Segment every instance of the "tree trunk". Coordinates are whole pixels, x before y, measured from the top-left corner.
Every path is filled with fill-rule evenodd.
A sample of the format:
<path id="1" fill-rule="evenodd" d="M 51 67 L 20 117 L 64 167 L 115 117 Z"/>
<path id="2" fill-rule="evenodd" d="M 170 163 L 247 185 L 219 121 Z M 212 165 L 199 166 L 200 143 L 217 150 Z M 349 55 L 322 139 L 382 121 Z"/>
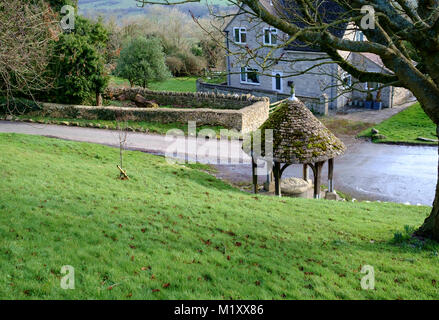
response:
<path id="1" fill-rule="evenodd" d="M 421 236 L 433 239 L 439 242 L 439 157 L 438 159 L 438 178 L 436 188 L 436 192 L 432 210 L 430 216 L 426 218 L 422 226 L 417 230 L 415 234 Z M 439 137 L 439 124 L 437 127 L 437 134 Z"/>

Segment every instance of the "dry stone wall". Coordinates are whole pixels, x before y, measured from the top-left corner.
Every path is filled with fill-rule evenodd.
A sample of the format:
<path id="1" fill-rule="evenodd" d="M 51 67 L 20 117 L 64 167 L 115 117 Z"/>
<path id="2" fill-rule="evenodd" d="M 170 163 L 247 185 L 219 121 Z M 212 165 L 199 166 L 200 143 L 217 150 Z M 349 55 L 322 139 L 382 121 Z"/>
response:
<path id="1" fill-rule="evenodd" d="M 147 108 L 107 106 L 99 107 L 76 105 L 65 105 L 49 103 L 42 103 L 43 109 L 39 112 L 44 116 L 60 118 L 73 118 L 95 120 L 115 120 L 118 116 L 125 115 L 131 120 L 136 121 L 167 123 L 186 123 L 190 121 L 196 121 L 197 125 L 214 125 L 237 130 L 243 133 L 250 132 L 258 128 L 267 120 L 269 113 L 269 100 L 265 98 L 258 98 L 250 95 L 240 96 L 234 96 L 221 94 L 201 93 L 152 92 L 148 90 L 138 89 L 114 89 L 105 93 L 106 98 L 114 99 L 122 95 L 127 101 L 139 94 L 149 100 L 154 101 L 161 105 L 168 105 L 177 106 L 177 108 Z"/>

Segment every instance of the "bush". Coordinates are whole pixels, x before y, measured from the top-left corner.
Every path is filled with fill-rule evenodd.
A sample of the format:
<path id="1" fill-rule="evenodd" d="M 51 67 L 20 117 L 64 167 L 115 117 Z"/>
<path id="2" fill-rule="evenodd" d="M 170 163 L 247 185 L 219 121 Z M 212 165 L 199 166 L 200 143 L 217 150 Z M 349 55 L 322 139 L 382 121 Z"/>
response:
<path id="1" fill-rule="evenodd" d="M 176 76 L 182 73 L 184 69 L 185 68 L 184 63 L 179 57 L 174 56 L 170 56 L 166 58 L 166 64 L 173 75 Z"/>
<path id="2" fill-rule="evenodd" d="M 156 81 L 163 81 L 169 77 L 170 77 L 170 73 L 165 63 L 165 56 L 160 41 L 156 38 L 147 39 L 143 37 L 137 37 L 126 44 L 122 49 L 115 72 L 117 76 L 127 79 L 132 86 L 136 84 L 146 88 L 149 82 Z"/>
<path id="3" fill-rule="evenodd" d="M 198 76 L 202 75 L 203 71 L 206 69 L 207 65 L 206 61 L 201 57 L 197 57 L 191 53 L 182 56 L 185 67 L 185 71 L 187 76 Z"/>
<path id="4" fill-rule="evenodd" d="M 73 34 L 63 34 L 57 43 L 55 51 L 57 56 L 56 67 L 55 73 L 57 74 L 57 79 L 55 92 L 57 102 L 79 104 L 90 98 L 92 94 L 98 93 L 102 93 L 106 87 L 108 82 L 108 76 L 105 74 L 103 61 L 102 57 L 94 47 L 90 45 L 85 37 L 79 37 Z"/>
<path id="5" fill-rule="evenodd" d="M 47 100 L 55 100 L 55 102 L 80 104 L 103 92 L 107 87 L 109 80 L 104 64 L 105 60 L 103 55 L 104 49 L 108 40 L 108 35 L 101 22 L 93 22 L 81 17 L 76 17 L 75 24 L 75 31 L 72 33 L 66 33 L 61 35 L 58 41 L 54 43 L 54 55 L 52 59 L 52 67 L 50 71 L 56 79 L 55 88 L 49 95 Z M 50 97 L 55 95 L 54 99 Z"/>
<path id="6" fill-rule="evenodd" d="M 198 76 L 202 75 L 206 68 L 207 64 L 204 58 L 195 56 L 191 53 L 181 52 L 176 55 L 170 56 L 166 59 L 166 63 L 171 72 L 173 76 L 177 77 L 186 76 Z"/>

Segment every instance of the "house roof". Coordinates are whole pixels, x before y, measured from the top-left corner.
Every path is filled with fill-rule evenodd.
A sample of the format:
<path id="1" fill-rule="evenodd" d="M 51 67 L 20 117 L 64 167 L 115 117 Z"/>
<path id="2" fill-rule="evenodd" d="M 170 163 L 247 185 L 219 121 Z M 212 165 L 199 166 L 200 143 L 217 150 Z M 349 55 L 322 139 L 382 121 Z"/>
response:
<path id="1" fill-rule="evenodd" d="M 289 21 L 300 27 L 305 27 L 306 25 L 301 19 L 302 14 L 300 13 L 299 6 L 295 0 L 259 0 L 260 2 L 269 13 Z M 333 22 L 340 17 L 344 11 L 344 9 L 332 0 L 309 0 L 318 7 L 319 13 L 325 23 L 329 23 Z M 295 51 L 322 52 L 317 46 L 316 47 L 298 40 L 296 40 L 287 46 L 284 50 Z M 346 30 L 347 23 L 342 25 L 329 28 L 330 33 L 337 37 L 342 38 Z M 228 27 L 241 12 L 242 8 L 240 7 L 232 18 L 222 30 L 226 30 Z"/>
<path id="2" fill-rule="evenodd" d="M 373 53 L 365 52 L 360 52 L 362 53 L 357 53 L 359 54 L 376 65 L 384 71 L 391 73 L 391 72 L 384 64 L 380 56 L 377 55 Z"/>
<path id="3" fill-rule="evenodd" d="M 331 0 L 310 0 L 317 10 L 324 23 L 329 24 L 333 23 L 339 19 L 343 14 L 345 10 L 337 3 Z M 294 0 L 274 0 L 283 3 L 278 6 L 283 6 L 286 16 L 290 23 L 292 23 L 301 28 L 310 26 L 302 19 L 303 16 L 300 5 Z M 319 52 L 323 51 L 317 46 L 297 40 L 293 42 L 285 49 L 291 51 L 298 51 Z M 347 23 L 342 23 L 344 24 L 335 25 L 328 28 L 328 30 L 334 37 L 342 38 L 346 31 Z"/>
<path id="4" fill-rule="evenodd" d="M 273 129 L 273 157 L 275 161 L 283 163 L 294 164 L 307 164 L 314 163 L 331 159 L 343 154 L 346 149 L 345 145 L 313 115 L 311 111 L 299 100 L 293 101 L 288 100 L 287 102 L 280 104 L 265 123 L 260 127 L 262 140 L 261 147 L 262 150 L 260 154 L 255 154 L 256 158 L 265 158 L 265 129 Z M 244 146 L 244 150 L 248 149 L 248 146 Z"/>

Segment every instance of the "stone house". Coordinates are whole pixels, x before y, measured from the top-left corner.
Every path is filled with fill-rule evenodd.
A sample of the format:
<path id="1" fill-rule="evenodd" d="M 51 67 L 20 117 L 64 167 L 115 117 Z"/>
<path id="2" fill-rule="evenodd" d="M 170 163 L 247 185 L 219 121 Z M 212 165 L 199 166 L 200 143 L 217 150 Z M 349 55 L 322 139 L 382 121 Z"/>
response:
<path id="1" fill-rule="evenodd" d="M 328 109 L 338 109 L 353 101 L 362 101 L 366 99 L 367 91 L 377 88 L 378 84 L 372 83 L 358 83 L 329 58 L 327 54 L 314 47 L 311 47 L 297 41 L 284 45 L 289 40 L 289 36 L 261 21 L 246 12 L 242 8 L 227 25 L 224 30 L 226 37 L 226 45 L 231 53 L 227 58 L 227 84 L 216 86 L 215 91 L 242 93 L 249 93 L 259 96 L 267 96 L 276 101 L 283 99 L 290 95 L 292 83 L 295 88 L 296 95 L 310 108 L 316 107 L 320 113 L 326 113 Z M 386 69 L 378 56 L 367 53 L 362 54 L 346 52 L 339 52 L 358 68 L 370 71 L 391 72 Z M 384 107 L 389 107 L 402 102 L 411 94 L 405 89 L 390 87 L 386 87 L 381 90 L 381 97 Z M 338 27 L 331 30 L 332 34 L 338 37 L 360 41 L 367 41 L 361 31 L 357 30 L 350 25 L 346 25 L 342 28 Z M 272 0 L 260 0 L 264 7 L 272 13 L 277 15 L 281 14 Z M 337 10 L 331 2 L 326 1 L 322 5 L 322 10 L 337 15 Z M 200 85 L 199 91 L 209 91 L 213 88 Z M 267 55 L 278 61 L 263 62 Z M 354 83 L 355 90 L 347 90 Z M 329 16 L 328 19 L 336 19 Z M 251 56 L 257 56 L 252 60 Z"/>

